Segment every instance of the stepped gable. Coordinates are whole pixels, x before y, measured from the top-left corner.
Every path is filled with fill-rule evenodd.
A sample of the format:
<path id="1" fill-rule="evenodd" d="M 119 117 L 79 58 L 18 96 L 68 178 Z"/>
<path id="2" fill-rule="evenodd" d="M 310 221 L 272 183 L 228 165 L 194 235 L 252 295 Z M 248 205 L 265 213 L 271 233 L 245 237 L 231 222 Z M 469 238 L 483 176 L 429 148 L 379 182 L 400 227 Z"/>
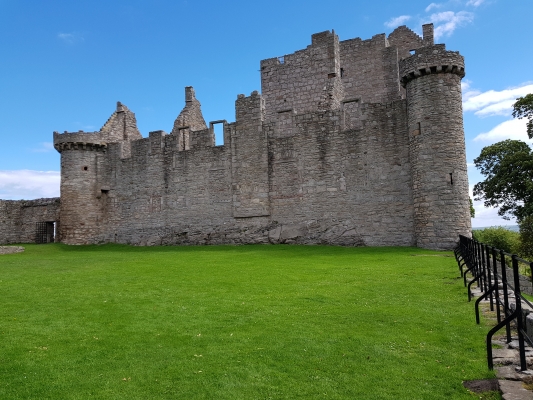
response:
<path id="1" fill-rule="evenodd" d="M 177 134 L 179 129 L 179 128 L 188 127 L 192 131 L 197 131 L 207 129 L 207 126 L 201 110 L 201 104 L 196 98 L 194 89 L 191 85 L 185 88 L 185 97 L 186 105 L 175 120 L 171 134 Z"/>
<path id="2" fill-rule="evenodd" d="M 128 107 L 120 102 L 117 102 L 116 111 L 113 113 L 100 130 L 104 137 L 108 138 L 107 142 L 112 143 L 122 141 L 130 141 L 143 138 L 137 127 L 135 114 L 128 109 Z"/>
<path id="3" fill-rule="evenodd" d="M 425 45 L 425 41 L 428 39 L 427 34 L 422 38 L 412 30 L 407 27 L 408 26 L 403 25 L 398 27 L 389 35 L 387 39 L 390 46 L 396 46 L 398 49 L 398 58 L 405 58 L 410 56 L 410 51 L 414 50 L 421 47 Z M 432 42 L 432 32 L 430 41 Z"/>
<path id="4" fill-rule="evenodd" d="M 207 129 L 206 123 L 202 114 L 200 102 L 196 98 L 194 89 L 191 85 L 187 87 L 185 87 L 185 100 L 186 104 L 176 119 L 174 123 L 171 135 L 175 135 L 178 136 L 178 145 L 181 150 L 188 150 L 190 147 L 190 131 L 198 131 Z"/>

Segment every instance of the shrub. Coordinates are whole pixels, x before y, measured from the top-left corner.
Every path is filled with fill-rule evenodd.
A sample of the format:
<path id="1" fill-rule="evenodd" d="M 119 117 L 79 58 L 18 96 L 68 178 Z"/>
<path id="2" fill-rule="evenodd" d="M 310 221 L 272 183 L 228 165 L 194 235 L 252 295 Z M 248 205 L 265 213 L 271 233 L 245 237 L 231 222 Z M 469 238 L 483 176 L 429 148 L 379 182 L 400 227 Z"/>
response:
<path id="1" fill-rule="evenodd" d="M 479 242 L 495 247 L 509 253 L 520 253 L 520 234 L 509 230 L 503 227 L 499 226 L 497 227 L 491 227 L 473 231 L 473 238 Z"/>

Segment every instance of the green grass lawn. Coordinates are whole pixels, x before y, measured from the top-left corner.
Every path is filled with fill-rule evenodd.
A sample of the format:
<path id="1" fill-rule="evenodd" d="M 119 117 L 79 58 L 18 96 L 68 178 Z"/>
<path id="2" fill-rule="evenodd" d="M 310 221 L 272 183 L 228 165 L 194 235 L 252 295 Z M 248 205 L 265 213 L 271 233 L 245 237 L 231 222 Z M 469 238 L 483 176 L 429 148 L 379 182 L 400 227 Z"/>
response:
<path id="1" fill-rule="evenodd" d="M 269 245 L 189 247 L 68 246 L 56 245 L 27 245 L 24 253 L 0 256 L 0 399 L 454 399 L 477 399 L 463 388 L 461 381 L 494 377 L 487 369 L 484 340 L 488 327 L 475 325 L 473 303 L 469 303 L 452 253 L 434 252 L 411 248 L 342 248 L 338 247 Z"/>

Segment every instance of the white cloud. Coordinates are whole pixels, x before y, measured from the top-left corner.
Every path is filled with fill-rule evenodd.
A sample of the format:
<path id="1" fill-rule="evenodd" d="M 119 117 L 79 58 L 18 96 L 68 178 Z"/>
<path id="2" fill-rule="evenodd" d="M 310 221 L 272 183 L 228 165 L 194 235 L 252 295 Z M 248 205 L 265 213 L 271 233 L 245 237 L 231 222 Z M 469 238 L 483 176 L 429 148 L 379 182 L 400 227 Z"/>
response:
<path id="1" fill-rule="evenodd" d="M 401 15 L 403 16 L 400 16 L 393 18 L 385 23 L 385 27 L 386 26 L 389 28 L 395 28 L 403 24 L 410 19 L 411 19 L 411 16 L 405 15 Z"/>
<path id="2" fill-rule="evenodd" d="M 508 220 L 504 220 L 502 217 L 498 215 L 498 208 L 487 208 L 483 206 L 483 201 L 473 201 L 473 205 L 475 210 L 475 218 L 472 219 L 472 226 L 478 228 L 484 227 L 501 226 L 516 225 L 517 223 L 515 219 Z"/>
<path id="3" fill-rule="evenodd" d="M 38 147 L 31 150 L 33 152 L 48 152 L 53 151 L 55 150 L 52 142 L 41 142 Z"/>
<path id="4" fill-rule="evenodd" d="M 439 8 L 443 6 L 441 4 L 433 3 L 432 3 L 428 5 L 425 9 L 426 12 L 428 12 L 435 8 Z"/>
<path id="5" fill-rule="evenodd" d="M 473 140 L 480 142 L 484 142 L 488 144 L 492 144 L 506 139 L 521 140 L 526 142 L 533 143 L 533 140 L 529 139 L 527 135 L 526 128 L 527 119 L 510 119 L 499 124 L 488 132 L 477 135 Z"/>
<path id="6" fill-rule="evenodd" d="M 470 12 L 464 11 L 455 12 L 451 11 L 446 11 L 442 12 L 436 13 L 430 15 L 429 20 L 435 25 L 434 32 L 435 41 L 445 36 L 450 36 L 454 31 L 458 27 L 472 22 L 474 18 L 474 14 Z"/>
<path id="7" fill-rule="evenodd" d="M 80 34 L 73 32 L 71 33 L 58 33 L 57 37 L 61 40 L 68 44 L 75 44 L 75 43 L 84 41 L 84 39 Z"/>
<path id="8" fill-rule="evenodd" d="M 475 111 L 475 114 L 480 116 L 499 115 L 510 115 L 512 111 L 512 106 L 518 97 L 524 96 L 529 93 L 533 93 L 533 84 L 527 83 L 521 86 L 500 91 L 491 90 L 481 93 L 480 92 L 474 93 L 467 90 L 468 96 L 463 96 L 463 107 L 464 111 Z"/>
<path id="9" fill-rule="evenodd" d="M 475 201 L 473 195 L 473 188 L 474 184 L 469 184 L 469 190 L 470 198 L 472 198 L 475 211 L 475 218 L 472 219 L 472 226 L 476 228 L 497 226 L 501 226 L 516 225 L 517 223 L 513 217 L 511 220 L 505 220 L 498 215 L 498 209 L 490 207 L 484 207 L 483 201 Z"/>
<path id="10" fill-rule="evenodd" d="M 467 1 L 466 5 L 469 6 L 477 7 L 481 5 L 486 0 L 470 0 L 468 1 Z"/>
<path id="11" fill-rule="evenodd" d="M 473 89 L 471 87 L 472 82 L 471 81 L 467 79 L 463 79 L 461 82 L 463 106 L 464 107 L 465 102 L 472 97 L 476 96 L 481 93 L 479 90 Z"/>
<path id="12" fill-rule="evenodd" d="M 8 199 L 12 200 L 23 199 L 31 199 L 47 197 L 59 197 L 60 175 L 59 171 L 45 171 L 23 170 L 0 170 L 0 199 Z"/>

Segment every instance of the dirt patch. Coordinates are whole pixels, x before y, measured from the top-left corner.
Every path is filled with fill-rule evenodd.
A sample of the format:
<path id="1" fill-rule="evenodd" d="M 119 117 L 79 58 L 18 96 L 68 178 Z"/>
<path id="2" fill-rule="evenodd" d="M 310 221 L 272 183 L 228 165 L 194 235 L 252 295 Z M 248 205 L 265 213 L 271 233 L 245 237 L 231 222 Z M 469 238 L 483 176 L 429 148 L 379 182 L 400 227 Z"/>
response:
<path id="1" fill-rule="evenodd" d="M 24 251 L 25 249 L 24 247 L 20 246 L 0 246 L 0 255 L 7 254 L 19 253 Z"/>
<path id="2" fill-rule="evenodd" d="M 497 379 L 485 379 L 483 380 L 472 380 L 463 382 L 463 386 L 469 390 L 475 393 L 479 393 L 495 391 L 499 391 L 499 385 Z"/>

